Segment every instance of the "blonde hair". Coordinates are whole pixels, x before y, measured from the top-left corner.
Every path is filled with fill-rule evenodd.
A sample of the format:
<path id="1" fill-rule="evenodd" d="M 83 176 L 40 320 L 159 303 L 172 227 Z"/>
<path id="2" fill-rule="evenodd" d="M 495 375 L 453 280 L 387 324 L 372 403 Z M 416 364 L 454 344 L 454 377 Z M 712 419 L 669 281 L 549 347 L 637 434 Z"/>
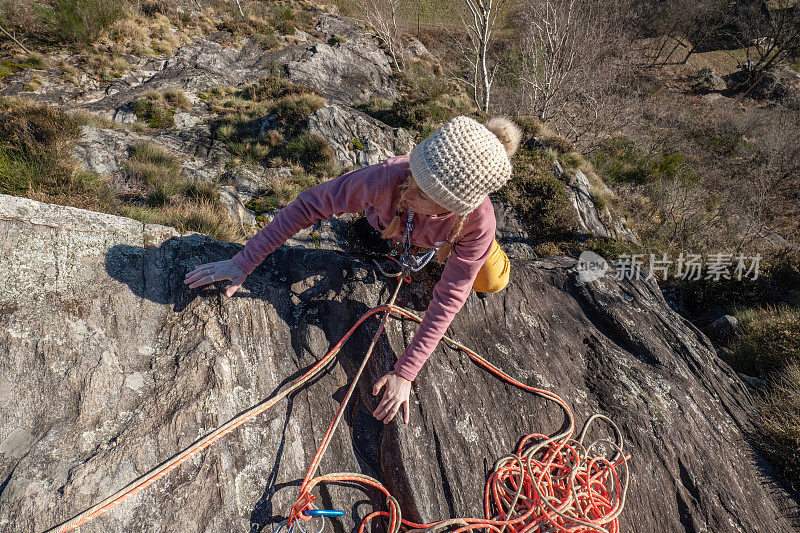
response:
<path id="1" fill-rule="evenodd" d="M 457 237 L 461 231 L 467 219 L 468 214 L 460 215 L 456 223 L 451 230 L 446 242 L 439 246 L 437 253 L 437 261 L 440 263 L 444 263 L 451 253 Z"/>
<path id="2" fill-rule="evenodd" d="M 457 237 L 463 228 L 469 214 L 464 215 L 459 215 L 458 219 L 451 230 L 446 240 L 437 250 L 436 254 L 438 263 L 444 263 L 451 254 Z M 381 238 L 388 239 L 400 235 L 402 231 L 401 222 L 402 214 L 408 210 L 407 202 L 401 199 L 398 203 L 394 216 L 390 222 L 381 233 Z M 410 174 L 407 179 L 399 185 L 399 191 L 400 197 L 409 188 L 414 177 Z"/>
<path id="3" fill-rule="evenodd" d="M 401 198 L 399 201 L 393 218 L 387 226 L 381 233 L 381 238 L 388 239 L 401 234 L 401 224 L 400 220 L 403 213 L 407 211 L 408 207 L 406 202 Z M 399 187 L 399 194 L 402 198 L 402 193 L 410 187 L 412 177 L 410 177 L 402 182 Z"/>

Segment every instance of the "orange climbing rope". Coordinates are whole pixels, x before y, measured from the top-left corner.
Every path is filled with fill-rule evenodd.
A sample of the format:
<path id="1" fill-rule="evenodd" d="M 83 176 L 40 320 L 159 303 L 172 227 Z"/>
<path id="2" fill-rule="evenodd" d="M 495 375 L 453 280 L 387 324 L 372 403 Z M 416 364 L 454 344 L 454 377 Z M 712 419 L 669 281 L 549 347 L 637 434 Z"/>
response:
<path id="1" fill-rule="evenodd" d="M 526 385 L 509 376 L 476 353 L 447 336 L 442 337 L 451 346 L 466 353 L 477 363 L 500 378 L 524 390 L 554 401 L 566 412 L 569 427 L 552 437 L 534 432 L 523 437 L 515 453 L 499 459 L 486 483 L 484 501 L 484 518 L 454 518 L 426 524 L 418 524 L 402 518 L 398 502 L 378 480 L 366 475 L 354 473 L 334 473 L 312 477 L 340 420 L 379 337 L 392 313 L 421 323 L 421 318 L 394 303 L 402 283 L 408 280 L 407 272 L 399 280 L 390 301 L 365 313 L 330 351 L 284 391 L 255 405 L 201 438 L 190 446 L 135 480 L 116 493 L 48 531 L 57 532 L 70 531 L 98 516 L 147 487 L 220 438 L 273 406 L 324 370 L 354 331 L 369 317 L 382 311 L 386 311 L 367 353 L 313 459 L 286 522 L 289 533 L 299 520 L 312 520 L 305 513 L 314 508 L 311 490 L 320 483 L 349 481 L 377 489 L 386 495 L 389 511 L 375 511 L 366 516 L 357 531 L 363 533 L 368 522 L 379 516 L 387 516 L 389 533 L 399 533 L 401 526 L 435 533 L 446 528 L 457 527 L 450 533 L 461 533 L 475 528 L 500 533 L 538 533 L 555 532 L 582 533 L 618 533 L 618 516 L 624 508 L 629 478 L 628 465 L 629 456 L 624 454 L 622 436 L 616 425 L 604 415 L 594 414 L 585 424 L 578 439 L 572 439 L 575 430 L 574 417 L 568 405 L 554 393 Z M 595 420 L 603 420 L 614 429 L 614 440 L 602 439 L 583 445 L 587 430 Z M 592 456 L 590 450 L 605 445 L 615 452 L 614 457 Z M 624 476 L 618 476 L 616 468 L 624 465 Z"/>

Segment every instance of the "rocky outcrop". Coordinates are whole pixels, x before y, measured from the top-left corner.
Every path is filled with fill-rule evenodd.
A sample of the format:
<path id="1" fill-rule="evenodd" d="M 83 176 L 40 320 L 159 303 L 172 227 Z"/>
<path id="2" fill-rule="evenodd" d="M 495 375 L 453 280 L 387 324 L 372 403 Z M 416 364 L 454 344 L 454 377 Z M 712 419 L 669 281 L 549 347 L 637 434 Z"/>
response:
<path id="1" fill-rule="evenodd" d="M 592 196 L 594 190 L 587 177 L 580 169 L 575 169 L 569 174 L 565 174 L 557 165 L 555 172 L 561 173 L 564 178 L 568 182 L 567 189 L 568 198 L 574 208 L 579 227 L 577 235 L 581 237 L 593 236 L 603 238 L 613 238 L 627 240 L 636 244 L 640 244 L 636 232 L 624 226 L 625 216 L 621 215 L 615 217 L 607 206 L 600 209 Z M 601 182 L 600 183 L 606 193 L 610 193 L 609 189 Z"/>
<path id="2" fill-rule="evenodd" d="M 0 497 L 0 531 L 42 531 L 100 500 L 249 406 L 279 390 L 331 348 L 366 310 L 387 299 L 389 287 L 363 255 L 282 246 L 251 274 L 234 298 L 223 297 L 220 285 L 187 291 L 183 274 L 198 264 L 231 257 L 241 246 L 119 217 L 0 195 Z M 621 428 L 631 460 L 631 482 L 621 532 L 787 532 L 795 503 L 773 480 L 772 471 L 746 440 L 751 403 L 740 379 L 715 354 L 706 336 L 668 307 L 654 281 L 605 278 L 580 284 L 574 257 L 553 257 L 513 261 L 510 286 L 484 300 L 471 295 L 450 328 L 450 334 L 525 382 L 555 391 L 573 407 L 580 426 L 595 410 L 610 415 Z M 497 458 L 512 451 L 522 434 L 555 431 L 563 423 L 563 413 L 549 402 L 506 386 L 459 354 L 441 344 L 413 384 L 410 424 L 381 424 L 370 415 L 378 400 L 369 393 L 375 379 L 387 370 L 416 330 L 413 324 L 391 320 L 359 387 L 360 394 L 320 464 L 320 472 L 351 471 L 377 476 L 396 494 L 406 519 L 430 521 L 451 516 L 481 516 L 484 474 Z M 189 530 L 208 531 L 259 530 L 286 516 L 301 480 L 377 325 L 372 319 L 346 343 L 335 364 L 312 385 L 227 436 L 149 488 L 85 526 L 85 531 Z M 343 485 L 330 485 L 318 492 L 321 506 L 346 510 L 340 530 L 349 530 L 369 512 L 384 505 L 383 498 Z M 401 291 L 399 304 L 422 313 L 427 303 L 438 267 L 429 267 Z"/>
<path id="3" fill-rule="evenodd" d="M 224 160 L 230 154 L 220 143 L 213 143 L 209 127 L 204 124 L 184 131 L 166 130 L 145 134 L 123 129 L 115 129 L 101 128 L 90 125 L 81 126 L 79 137 L 72 153 L 78 163 L 88 170 L 100 174 L 119 175 L 130 155 L 132 145 L 143 143 L 153 143 L 173 154 L 181 161 L 181 171 L 187 177 L 198 181 L 211 182 L 225 169 Z"/>
<path id="4" fill-rule="evenodd" d="M 139 119 L 132 111 L 132 102 L 148 92 L 179 88 L 186 94 L 190 110 L 174 113 L 174 127 L 138 132 L 125 128 L 113 129 L 91 126 L 83 126 L 73 155 L 87 170 L 111 176 L 110 184 L 125 198 L 141 196 L 142 186 L 121 171 L 134 142 L 150 141 L 177 155 L 181 162 L 181 171 L 189 181 L 212 183 L 228 169 L 224 163 L 231 155 L 223 142 L 216 140 L 211 128 L 217 117 L 200 94 L 220 86 L 242 87 L 264 76 L 286 76 L 295 83 L 320 90 L 328 103 L 310 115 L 304 124 L 292 124 L 296 128 L 323 136 L 332 148 L 342 167 L 359 167 L 374 164 L 393 156 L 410 152 L 416 143 L 414 136 L 405 129 L 392 127 L 352 107 L 355 102 L 378 98 L 394 101 L 399 95 L 388 55 L 356 20 L 311 8 L 312 15 L 317 21 L 312 34 L 298 31 L 276 48 L 264 50 L 256 39 L 246 39 L 240 48 L 227 48 L 212 40 L 201 38 L 182 46 L 171 56 L 142 57 L 125 56 L 132 69 L 109 84 L 82 83 L 80 88 L 61 78 L 62 68 L 17 73 L 4 78 L 0 91 L 2 95 L 20 95 L 69 109 L 84 109 L 126 125 Z M 593 189 L 585 175 L 578 171 L 568 178 L 556 161 L 554 172 L 564 181 L 576 215 L 577 239 L 590 236 L 625 239 L 638 244 L 636 233 L 624 225 L 624 217 L 598 207 L 592 199 Z M 223 184 L 217 191 L 221 206 L 227 209 L 236 221 L 253 225 L 256 216 L 244 206 L 254 195 Z M 441 66 L 419 41 L 409 38 L 404 54 L 408 59 L 426 63 L 435 75 L 441 72 Z M 261 134 L 278 126 L 278 115 L 273 114 L 256 119 Z M 33 76 L 41 82 L 35 92 L 24 92 Z M 273 176 L 275 169 L 263 168 L 255 173 L 261 177 Z"/>
<path id="5" fill-rule="evenodd" d="M 398 95 L 388 58 L 374 40 L 357 31 L 358 25 L 353 20 L 326 14 L 316 26 L 323 35 L 347 35 L 345 42 L 331 45 L 306 33 L 306 41 L 265 51 L 255 39 L 247 39 L 241 48 L 226 48 L 212 40 L 201 38 L 182 46 L 174 55 L 149 57 L 125 56 L 133 68 L 109 84 L 88 83 L 83 88 L 63 79 L 61 66 L 39 71 L 29 70 L 9 77 L 0 88 L 0 95 L 22 95 L 43 102 L 58 104 L 68 109 L 81 108 L 107 115 L 120 121 L 133 100 L 147 90 L 163 91 L 170 88 L 180 88 L 190 95 L 193 103 L 199 103 L 195 95 L 218 86 L 239 86 L 269 75 L 285 75 L 296 83 L 319 89 L 331 101 L 348 104 L 359 98 L 382 97 L 394 100 Z M 26 90 L 33 78 L 39 81 L 35 91 Z"/>
<path id="6" fill-rule="evenodd" d="M 375 164 L 393 156 L 410 153 L 416 144 L 414 138 L 404 129 L 391 127 L 365 114 L 352 109 L 329 104 L 308 116 L 308 128 L 310 132 L 323 136 L 333 148 L 340 163 L 344 166 L 362 167 Z"/>

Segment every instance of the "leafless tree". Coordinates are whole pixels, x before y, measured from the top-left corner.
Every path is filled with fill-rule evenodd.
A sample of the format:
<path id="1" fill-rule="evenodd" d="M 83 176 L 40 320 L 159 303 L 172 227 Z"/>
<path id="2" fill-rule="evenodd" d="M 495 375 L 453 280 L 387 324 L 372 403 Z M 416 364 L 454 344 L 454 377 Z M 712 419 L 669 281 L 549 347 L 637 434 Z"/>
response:
<path id="1" fill-rule="evenodd" d="M 401 17 L 402 0 L 354 0 L 362 19 L 372 30 L 385 46 L 391 57 L 395 67 L 399 71 L 405 70 L 405 62 L 402 52 L 403 48 L 402 39 L 405 29 Z"/>
<path id="2" fill-rule="evenodd" d="M 590 35 L 584 42 L 582 12 L 583 0 L 531 0 L 525 4 L 518 19 L 527 30 L 521 37 L 523 59 L 519 79 L 531 89 L 530 95 L 533 111 L 547 121 L 563 111 L 566 101 L 557 97 L 572 81 L 581 58 L 582 43 L 592 40 Z M 591 11 L 591 5 L 587 3 L 587 11 Z"/>
<path id="3" fill-rule="evenodd" d="M 497 16 L 503 9 L 508 0 L 464 0 L 469 13 L 457 11 L 469 40 L 466 44 L 457 39 L 453 41 L 460 45 L 462 55 L 470 67 L 471 79 L 463 81 L 471 90 L 476 106 L 485 113 L 488 113 L 490 103 L 491 89 L 499 64 L 489 67 L 490 59 L 488 58 L 490 42 Z"/>
<path id="4" fill-rule="evenodd" d="M 647 227 L 652 234 L 650 237 L 668 249 L 700 249 L 714 245 L 706 239 L 716 234 L 724 224 L 723 218 L 724 212 L 720 203 L 714 200 L 708 192 L 700 186 L 689 164 L 682 164 L 671 174 L 660 177 L 646 186 L 645 190 L 652 203 L 648 206 L 650 222 Z"/>
<path id="5" fill-rule="evenodd" d="M 552 124 L 556 124 L 560 133 L 576 143 L 583 137 L 596 137 L 602 128 L 614 130 L 615 116 L 624 116 L 626 112 L 617 91 L 631 66 L 630 51 L 631 32 L 626 22 L 630 17 L 630 2 L 595 0 L 524 0 L 518 7 L 515 17 L 519 48 L 519 54 L 505 78 L 512 79 L 517 86 L 517 98 L 523 101 L 520 107 Z"/>
<path id="6" fill-rule="evenodd" d="M 756 140 L 754 154 L 745 162 L 749 171 L 744 179 L 731 181 L 731 199 L 734 209 L 759 237 L 769 240 L 781 239 L 796 244 L 798 231 L 797 207 L 800 203 L 800 129 L 797 111 L 773 109 L 752 110 L 744 119 L 745 126 Z"/>
<path id="7" fill-rule="evenodd" d="M 796 0 L 776 0 L 770 3 L 771 9 L 763 10 L 760 3 L 756 2 L 742 5 L 731 17 L 737 29 L 736 36 L 747 53 L 740 66 L 747 74 L 748 90 L 757 84 L 773 66 L 788 58 L 800 56 L 800 2 Z"/>
<path id="8" fill-rule="evenodd" d="M 245 15 L 242 9 L 242 7 L 240 1 L 241 0 L 235 0 L 240 16 L 245 17 Z"/>

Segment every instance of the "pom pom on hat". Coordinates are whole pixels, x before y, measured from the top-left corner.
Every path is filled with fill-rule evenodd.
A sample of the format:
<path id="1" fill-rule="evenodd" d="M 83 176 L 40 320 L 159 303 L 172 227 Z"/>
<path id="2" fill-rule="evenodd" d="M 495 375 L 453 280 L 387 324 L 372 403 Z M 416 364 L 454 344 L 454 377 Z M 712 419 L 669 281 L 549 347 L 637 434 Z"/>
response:
<path id="1" fill-rule="evenodd" d="M 482 202 L 486 195 L 500 188 L 510 179 L 512 171 L 510 157 L 517 150 L 522 134 L 521 130 L 507 117 L 491 117 L 485 126 L 469 116 L 461 115 L 453 118 L 422 141 L 412 151 L 409 158 L 410 167 L 415 181 L 422 191 L 441 206 L 460 215 L 468 214 Z"/>
<path id="2" fill-rule="evenodd" d="M 503 116 L 492 117 L 485 123 L 485 127 L 494 133 L 504 146 L 508 157 L 513 156 L 519 146 L 523 133 L 519 127 L 507 117 Z"/>

